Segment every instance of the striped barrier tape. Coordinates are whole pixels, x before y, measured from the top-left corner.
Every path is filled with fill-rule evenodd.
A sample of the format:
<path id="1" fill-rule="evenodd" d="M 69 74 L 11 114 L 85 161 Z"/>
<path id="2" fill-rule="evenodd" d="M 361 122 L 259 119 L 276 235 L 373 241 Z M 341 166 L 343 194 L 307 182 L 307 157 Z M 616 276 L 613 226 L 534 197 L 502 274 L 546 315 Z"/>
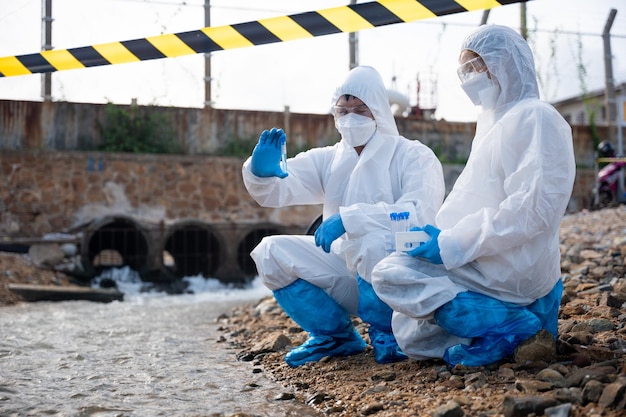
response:
<path id="1" fill-rule="evenodd" d="M 626 157 L 614 157 L 610 158 L 606 157 L 608 158 L 597 158 L 596 161 L 598 163 L 607 163 L 622 162 L 626 162 Z"/>
<path id="2" fill-rule="evenodd" d="M 0 57 L 0 77 L 7 77 L 134 62 L 173 57 L 281 42 L 339 33 L 349 33 L 386 25 L 409 22 L 463 12 L 488 9 L 503 5 L 522 2 L 526 0 L 380 0 L 364 3 L 344 6 L 217 27 L 206 27 L 199 30 L 154 36 L 145 38 L 60 50 L 49 50 L 27 55 Z"/>

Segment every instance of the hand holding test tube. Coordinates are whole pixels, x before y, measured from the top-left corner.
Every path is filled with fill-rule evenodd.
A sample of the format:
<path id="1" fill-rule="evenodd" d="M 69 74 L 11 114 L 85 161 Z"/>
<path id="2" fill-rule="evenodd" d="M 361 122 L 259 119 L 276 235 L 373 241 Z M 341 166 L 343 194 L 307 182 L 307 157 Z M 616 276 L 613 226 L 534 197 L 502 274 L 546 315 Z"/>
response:
<path id="1" fill-rule="evenodd" d="M 390 213 L 391 227 L 391 251 L 402 252 L 407 252 L 419 246 L 422 242 L 426 242 L 429 238 L 428 234 L 422 231 L 410 231 L 409 212 Z"/>
<path id="2" fill-rule="evenodd" d="M 287 173 L 287 155 L 286 142 L 286 138 L 284 135 L 281 139 L 281 154 L 280 167 L 283 171 L 283 172 Z"/>

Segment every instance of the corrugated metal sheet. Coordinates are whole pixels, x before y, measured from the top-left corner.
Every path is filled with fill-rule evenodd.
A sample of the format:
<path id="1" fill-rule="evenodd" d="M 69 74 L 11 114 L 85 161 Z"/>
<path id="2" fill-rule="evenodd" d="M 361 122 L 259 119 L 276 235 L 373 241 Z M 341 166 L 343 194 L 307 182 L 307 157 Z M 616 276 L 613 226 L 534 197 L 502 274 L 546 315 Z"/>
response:
<path id="1" fill-rule="evenodd" d="M 134 109 L 140 114 L 156 111 L 171 122 L 175 138 L 180 142 L 187 155 L 220 155 L 227 145 L 235 143 L 250 147 L 250 153 L 254 143 L 263 129 L 282 126 L 288 134 L 288 149 L 290 156 L 298 150 L 334 144 L 339 138 L 332 116 L 323 114 L 309 114 L 239 110 L 176 108 L 149 106 L 139 106 Z M 106 122 L 105 105 L 61 102 L 39 102 L 0 100 L 0 149 L 13 150 L 95 150 L 102 142 L 98 125 Z M 443 121 L 426 121 L 415 118 L 398 118 L 397 122 L 400 133 L 410 139 L 417 139 L 433 149 L 445 161 L 463 161 L 469 154 L 474 131 L 474 123 L 454 123 Z M 573 129 L 576 158 L 579 165 L 591 167 L 595 158 L 589 128 L 577 126 Z M 605 137 L 606 127 L 597 127 L 599 134 Z M 117 106 L 130 110 L 132 106 Z"/>

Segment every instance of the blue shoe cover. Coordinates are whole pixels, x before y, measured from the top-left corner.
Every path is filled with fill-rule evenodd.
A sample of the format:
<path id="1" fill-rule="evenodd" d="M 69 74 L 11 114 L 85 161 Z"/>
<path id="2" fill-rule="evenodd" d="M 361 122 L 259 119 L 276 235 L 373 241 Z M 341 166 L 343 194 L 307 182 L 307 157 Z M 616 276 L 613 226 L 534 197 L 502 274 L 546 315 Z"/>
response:
<path id="1" fill-rule="evenodd" d="M 301 328 L 309 333 L 309 339 L 302 345 L 289 352 L 284 359 L 289 366 L 296 367 L 308 362 L 315 362 L 326 356 L 349 356 L 363 352 L 366 347 L 366 343 L 354 327 L 348 315 L 342 307 L 322 289 L 302 279 L 298 279 L 289 285 L 273 292 L 276 300 L 283 309 Z"/>
<path id="2" fill-rule="evenodd" d="M 359 291 L 358 315 L 363 321 L 380 330 L 387 333 L 391 333 L 391 322 L 393 311 L 388 305 L 381 300 L 375 292 L 371 284 L 364 280 L 357 274 L 357 280 Z"/>
<path id="3" fill-rule="evenodd" d="M 380 331 L 371 325 L 368 331 L 373 349 L 376 362 L 380 364 L 391 363 L 402 361 L 408 358 L 406 354 L 402 352 L 402 351 L 398 345 L 393 333 Z"/>
<path id="4" fill-rule="evenodd" d="M 291 367 L 297 367 L 309 362 L 316 362 L 325 357 L 332 356 L 349 356 L 361 353 L 365 350 L 366 346 L 365 342 L 355 328 L 350 325 L 348 331 L 344 333 L 335 335 L 315 335 L 311 334 L 308 340 L 302 345 L 291 350 L 285 357 L 285 362 Z"/>
<path id="5" fill-rule="evenodd" d="M 278 303 L 290 318 L 296 322 L 299 326 L 310 334 L 323 335 L 331 335 L 344 332 L 348 325 L 353 325 L 345 310 L 332 298 L 322 289 L 302 279 L 298 279 L 289 285 L 280 289 L 273 291 L 274 296 Z"/>
<path id="6" fill-rule="evenodd" d="M 434 317 L 438 325 L 454 336 L 466 338 L 482 337 L 491 334 L 500 334 L 505 335 L 514 334 L 519 329 L 530 328 L 532 336 L 542 328 L 538 318 L 525 307 L 502 301 L 477 293 L 468 291 L 459 294 L 453 299 L 436 310 Z"/>
<path id="7" fill-rule="evenodd" d="M 474 338 L 470 346 L 462 344 L 458 344 L 447 348 L 443 356 L 444 361 L 453 366 L 459 364 L 467 366 L 479 366 L 491 364 L 513 354 L 517 346 L 523 341 L 535 334 L 523 331 L 514 335 L 490 335 L 483 337 Z"/>
<path id="8" fill-rule="evenodd" d="M 477 366 L 493 363 L 513 353 L 516 347 L 523 341 L 537 333 L 542 328 L 542 324 L 538 317 L 525 307 L 497 300 L 481 294 L 470 292 L 459 293 L 455 298 L 438 309 L 435 313 L 435 321 L 449 333 L 458 337 L 473 338 L 471 346 L 460 344 L 449 347 L 444 354 L 444 360 L 452 365 L 461 364 L 468 366 Z"/>
<path id="9" fill-rule="evenodd" d="M 357 280 L 359 291 L 359 296 L 358 315 L 362 320 L 370 325 L 368 332 L 373 349 L 376 362 L 380 364 L 398 362 L 408 358 L 401 350 L 392 332 L 391 321 L 393 310 L 377 296 L 371 284 L 364 280 L 357 274 Z"/>
<path id="10" fill-rule="evenodd" d="M 549 331 L 556 338 L 558 335 L 558 313 L 563 291 L 563 285 L 561 280 L 559 279 L 553 288 L 550 293 L 526 307 L 532 312 L 532 313 L 538 317 L 541 322 L 543 328 Z"/>

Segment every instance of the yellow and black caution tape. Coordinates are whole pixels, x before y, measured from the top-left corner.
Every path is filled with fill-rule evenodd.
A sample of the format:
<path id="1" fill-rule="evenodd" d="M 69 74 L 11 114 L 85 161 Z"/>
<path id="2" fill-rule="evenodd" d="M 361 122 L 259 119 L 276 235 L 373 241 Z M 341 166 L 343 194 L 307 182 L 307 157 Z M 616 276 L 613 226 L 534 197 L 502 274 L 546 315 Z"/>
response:
<path id="1" fill-rule="evenodd" d="M 626 157 L 609 157 L 605 158 L 597 158 L 596 161 L 598 163 L 609 163 L 622 162 L 626 162 Z"/>
<path id="2" fill-rule="evenodd" d="M 25 55 L 0 57 L 0 77 L 6 77 L 117 64 L 166 58 L 281 42 L 339 33 L 348 33 L 393 24 L 413 21 L 469 11 L 490 9 L 498 6 L 520 2 L 525 0 L 381 0 L 371 2 L 344 6 L 217 27 L 208 27 L 198 30 L 191 31 L 61 50 L 50 50 Z"/>

